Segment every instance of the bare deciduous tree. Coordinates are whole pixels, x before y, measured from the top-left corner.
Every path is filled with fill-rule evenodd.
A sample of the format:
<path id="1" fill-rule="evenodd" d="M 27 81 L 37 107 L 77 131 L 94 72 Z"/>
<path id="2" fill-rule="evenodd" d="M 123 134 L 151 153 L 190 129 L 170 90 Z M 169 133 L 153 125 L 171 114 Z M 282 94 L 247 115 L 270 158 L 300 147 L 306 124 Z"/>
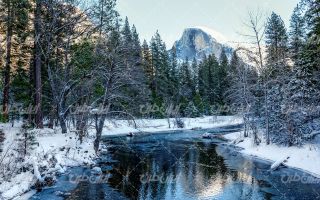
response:
<path id="1" fill-rule="evenodd" d="M 52 95 L 52 100 L 57 110 L 57 115 L 63 133 L 67 132 L 66 118 L 72 106 L 76 104 L 78 100 L 71 100 L 68 98 L 73 89 L 87 78 L 91 77 L 91 74 L 87 74 L 82 77 L 74 77 L 73 73 L 77 66 L 73 65 L 70 59 L 70 57 L 72 46 L 89 33 L 92 26 L 88 21 L 86 13 L 87 10 L 79 10 L 77 7 L 82 1 L 72 1 L 72 2 L 61 0 L 48 0 L 43 2 L 43 8 L 46 14 L 41 24 L 42 36 L 41 40 L 42 48 L 42 54 L 47 72 L 50 87 Z"/>
<path id="2" fill-rule="evenodd" d="M 249 47 L 241 47 L 240 50 L 246 53 L 244 54 L 248 59 L 249 63 L 252 63 L 258 73 L 259 79 L 257 83 L 259 88 L 263 89 L 264 104 L 265 114 L 265 124 L 267 140 L 267 144 L 270 144 L 269 127 L 268 94 L 268 87 L 269 77 L 264 75 L 266 69 L 264 63 L 264 59 L 263 42 L 266 28 L 266 24 L 264 20 L 264 14 L 259 10 L 254 12 L 249 10 L 248 16 L 249 18 L 247 22 L 245 22 L 245 26 L 250 30 L 250 34 L 243 34 L 252 42 Z"/>

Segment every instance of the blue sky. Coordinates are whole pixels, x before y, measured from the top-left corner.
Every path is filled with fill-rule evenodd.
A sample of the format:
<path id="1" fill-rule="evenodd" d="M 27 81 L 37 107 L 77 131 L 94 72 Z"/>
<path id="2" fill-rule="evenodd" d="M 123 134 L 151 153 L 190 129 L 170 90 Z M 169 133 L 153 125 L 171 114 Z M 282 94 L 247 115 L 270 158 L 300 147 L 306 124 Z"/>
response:
<path id="1" fill-rule="evenodd" d="M 147 39 L 148 42 L 158 29 L 162 37 L 169 47 L 173 46 L 174 41 L 180 37 L 184 29 L 189 27 L 202 26 L 208 27 L 221 33 L 231 41 L 236 41 L 240 40 L 239 33 L 245 32 L 243 22 L 246 18 L 248 10 L 262 10 L 266 13 L 266 17 L 273 11 L 280 15 L 283 19 L 288 27 L 290 17 L 294 8 L 300 0 L 214 0 L 118 0 L 117 9 L 123 17 L 128 16 L 131 24 L 135 24 L 142 39 Z"/>

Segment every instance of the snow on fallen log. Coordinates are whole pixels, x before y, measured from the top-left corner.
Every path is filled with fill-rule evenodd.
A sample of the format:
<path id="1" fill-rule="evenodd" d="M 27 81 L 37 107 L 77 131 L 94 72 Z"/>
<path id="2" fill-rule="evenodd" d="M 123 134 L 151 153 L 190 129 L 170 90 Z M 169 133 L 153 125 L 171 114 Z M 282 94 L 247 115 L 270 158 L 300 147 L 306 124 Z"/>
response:
<path id="1" fill-rule="evenodd" d="M 287 156 L 285 157 L 280 159 L 273 164 L 272 164 L 270 169 L 273 171 L 279 168 L 280 166 L 281 165 L 288 161 L 288 160 L 290 157 L 291 156 Z"/>
<path id="2" fill-rule="evenodd" d="M 227 142 L 229 140 L 225 138 L 224 135 L 220 134 L 214 134 L 216 135 L 212 135 L 212 138 L 220 140 Z"/>
<path id="3" fill-rule="evenodd" d="M 39 182 L 43 182 L 44 181 L 42 177 L 41 176 L 40 172 L 39 171 L 38 164 L 35 157 L 34 159 L 33 157 L 33 162 L 32 163 L 33 165 L 34 175 Z"/>
<path id="4" fill-rule="evenodd" d="M 239 137 L 231 143 L 234 143 L 232 144 L 236 145 L 242 142 L 244 142 L 244 138 L 243 137 Z"/>

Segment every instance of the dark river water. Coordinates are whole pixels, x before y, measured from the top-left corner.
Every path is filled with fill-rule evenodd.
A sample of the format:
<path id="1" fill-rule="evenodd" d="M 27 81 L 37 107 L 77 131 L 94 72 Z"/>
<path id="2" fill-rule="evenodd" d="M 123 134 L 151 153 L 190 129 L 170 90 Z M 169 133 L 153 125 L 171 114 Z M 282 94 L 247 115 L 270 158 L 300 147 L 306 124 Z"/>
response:
<path id="1" fill-rule="evenodd" d="M 203 131 L 178 131 L 180 132 L 154 134 L 137 136 L 132 138 L 124 137 L 105 137 L 103 142 L 108 148 L 108 152 L 96 163 L 103 171 L 102 175 L 93 175 L 90 169 L 78 167 L 69 170 L 68 174 L 60 177 L 54 187 L 45 189 L 35 195 L 30 199 L 65 199 L 70 200 L 101 199 L 114 200 L 118 199 L 165 200 L 207 200 L 216 199 L 227 200 L 250 199 L 254 200 L 265 199 L 295 199 L 299 200 L 308 199 L 320 199 L 320 180 L 294 169 L 282 168 L 276 171 L 270 171 L 270 163 L 242 155 L 234 149 L 221 144 L 219 140 L 208 140 L 200 138 Z M 210 130 L 214 133 L 221 134 L 235 131 L 240 127 L 227 127 Z"/>

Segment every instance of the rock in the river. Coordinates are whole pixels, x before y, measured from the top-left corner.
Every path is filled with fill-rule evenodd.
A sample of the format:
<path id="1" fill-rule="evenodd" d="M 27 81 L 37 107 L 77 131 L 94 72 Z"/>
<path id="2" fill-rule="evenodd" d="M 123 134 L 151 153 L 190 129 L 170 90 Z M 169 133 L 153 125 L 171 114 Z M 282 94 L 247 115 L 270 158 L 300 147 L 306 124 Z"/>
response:
<path id="1" fill-rule="evenodd" d="M 53 186 L 55 182 L 55 178 L 51 176 L 47 176 L 49 177 L 46 177 L 42 180 L 37 180 L 34 186 L 33 185 L 34 190 L 35 188 L 38 192 L 43 191 L 41 190 L 45 187 L 49 187 Z"/>
<path id="2" fill-rule="evenodd" d="M 212 135 L 211 137 L 211 134 L 206 132 L 206 134 L 205 132 L 202 136 L 202 138 L 207 139 L 211 139 Z"/>
<path id="3" fill-rule="evenodd" d="M 97 175 L 101 175 L 102 173 L 102 171 L 100 167 L 94 167 L 91 171 L 92 174 Z"/>
<path id="4" fill-rule="evenodd" d="M 135 134 L 131 132 L 127 134 L 127 137 L 133 137 Z"/>

